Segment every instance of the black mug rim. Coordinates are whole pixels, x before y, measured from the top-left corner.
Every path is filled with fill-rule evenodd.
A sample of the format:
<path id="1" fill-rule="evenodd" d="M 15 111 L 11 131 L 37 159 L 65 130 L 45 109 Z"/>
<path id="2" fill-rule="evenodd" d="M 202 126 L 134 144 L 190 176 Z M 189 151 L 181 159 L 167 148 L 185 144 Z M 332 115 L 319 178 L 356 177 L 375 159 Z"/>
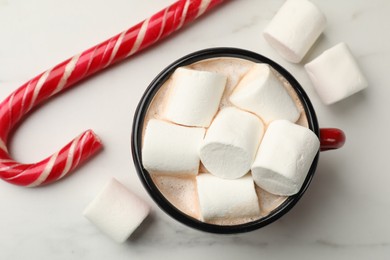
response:
<path id="1" fill-rule="evenodd" d="M 131 139 L 131 148 L 135 167 L 139 177 L 144 187 L 152 198 L 163 211 L 178 221 L 190 227 L 203 231 L 220 234 L 229 234 L 249 232 L 267 225 L 275 221 L 288 212 L 300 199 L 307 189 L 314 175 L 317 165 L 319 157 L 319 151 L 314 159 L 306 178 L 300 190 L 297 194 L 290 196 L 279 206 L 266 216 L 254 221 L 236 225 L 219 225 L 206 223 L 187 215 L 172 205 L 159 190 L 151 178 L 147 170 L 143 167 L 141 151 L 142 141 L 142 133 L 145 115 L 154 96 L 163 84 L 178 67 L 185 66 L 206 59 L 222 57 L 228 57 L 244 59 L 259 63 L 264 63 L 268 64 L 281 74 L 291 85 L 297 93 L 306 113 L 309 127 L 319 138 L 319 128 L 317 118 L 313 107 L 308 96 L 295 78 L 281 66 L 275 62 L 257 53 L 243 49 L 226 47 L 219 47 L 200 50 L 187 55 L 177 60 L 165 68 L 150 84 L 144 93 L 136 109 L 133 120 Z"/>

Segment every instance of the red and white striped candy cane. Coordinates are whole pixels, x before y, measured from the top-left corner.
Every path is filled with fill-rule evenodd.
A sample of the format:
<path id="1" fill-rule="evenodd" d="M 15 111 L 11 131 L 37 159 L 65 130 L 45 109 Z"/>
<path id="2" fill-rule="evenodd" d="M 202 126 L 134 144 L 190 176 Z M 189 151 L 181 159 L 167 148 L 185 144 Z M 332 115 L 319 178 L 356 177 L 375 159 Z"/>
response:
<path id="1" fill-rule="evenodd" d="M 86 131 L 63 148 L 51 156 L 37 163 L 31 164 L 22 164 L 12 159 L 7 148 L 8 136 L 15 125 L 34 107 L 58 93 L 72 86 L 79 81 L 105 68 L 138 52 L 170 34 L 205 13 L 212 8 L 223 2 L 223 0 L 179 0 L 142 22 L 119 34 L 69 59 L 39 75 L 26 83 L 14 92 L 0 104 L 0 178 L 13 184 L 32 187 L 53 182 L 67 175 L 75 168 L 101 148 L 101 143 L 95 134 L 90 130 Z"/>

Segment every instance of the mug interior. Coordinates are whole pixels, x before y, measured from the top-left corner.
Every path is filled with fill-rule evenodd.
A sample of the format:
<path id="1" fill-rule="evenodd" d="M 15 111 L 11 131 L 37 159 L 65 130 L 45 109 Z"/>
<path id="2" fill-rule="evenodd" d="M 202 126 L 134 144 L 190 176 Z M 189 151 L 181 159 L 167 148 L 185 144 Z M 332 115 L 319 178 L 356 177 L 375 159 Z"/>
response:
<path id="1" fill-rule="evenodd" d="M 214 233 L 226 234 L 248 232 L 260 228 L 273 222 L 289 211 L 298 201 L 304 193 L 309 185 L 314 174 L 318 161 L 319 153 L 317 153 L 304 182 L 300 190 L 297 194 L 290 196 L 276 208 L 267 215 L 257 220 L 241 224 L 233 225 L 220 225 L 203 222 L 184 213 L 171 204 L 160 191 L 152 179 L 147 170 L 143 167 L 141 150 L 142 146 L 142 132 L 146 114 L 151 103 L 156 93 L 164 83 L 178 67 L 186 66 L 205 59 L 227 57 L 245 59 L 254 62 L 268 64 L 285 78 L 290 84 L 297 94 L 301 102 L 307 117 L 308 128 L 312 130 L 319 137 L 319 128 L 316 115 L 312 105 L 307 95 L 303 89 L 293 76 L 282 67 L 273 61 L 259 54 L 246 50 L 234 48 L 211 48 L 192 53 L 174 62 L 162 71 L 151 83 L 146 90 L 139 103 L 134 116 L 132 129 L 131 146 L 134 163 L 138 174 L 144 186 L 149 194 L 161 209 L 173 218 L 186 225 L 199 230 Z"/>

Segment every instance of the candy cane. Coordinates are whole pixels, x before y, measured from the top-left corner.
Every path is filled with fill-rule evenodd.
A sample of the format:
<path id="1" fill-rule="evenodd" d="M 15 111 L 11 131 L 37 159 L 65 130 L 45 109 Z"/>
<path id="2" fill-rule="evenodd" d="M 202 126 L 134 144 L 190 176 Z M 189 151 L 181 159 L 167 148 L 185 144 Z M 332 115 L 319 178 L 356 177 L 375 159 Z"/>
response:
<path id="1" fill-rule="evenodd" d="M 131 28 L 67 60 L 27 82 L 14 92 L 0 104 L 0 178 L 13 184 L 32 187 L 50 183 L 60 179 L 69 173 L 101 148 L 101 143 L 96 135 L 89 129 L 53 155 L 35 164 L 25 164 L 19 163 L 12 159 L 7 149 L 8 135 L 21 118 L 39 104 L 56 94 L 72 86 L 79 81 L 105 68 L 134 54 L 176 31 L 214 7 L 223 2 L 223 0 L 180 0 Z"/>

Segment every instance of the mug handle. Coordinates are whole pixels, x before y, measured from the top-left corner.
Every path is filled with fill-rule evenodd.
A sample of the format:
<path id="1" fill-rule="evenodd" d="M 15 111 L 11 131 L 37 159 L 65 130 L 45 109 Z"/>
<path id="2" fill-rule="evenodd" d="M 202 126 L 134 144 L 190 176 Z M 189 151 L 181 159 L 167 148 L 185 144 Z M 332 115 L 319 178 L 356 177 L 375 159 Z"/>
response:
<path id="1" fill-rule="evenodd" d="M 340 148 L 344 145 L 346 138 L 344 133 L 342 130 L 335 128 L 321 128 L 320 131 L 320 151 L 325 151 L 332 150 Z"/>

